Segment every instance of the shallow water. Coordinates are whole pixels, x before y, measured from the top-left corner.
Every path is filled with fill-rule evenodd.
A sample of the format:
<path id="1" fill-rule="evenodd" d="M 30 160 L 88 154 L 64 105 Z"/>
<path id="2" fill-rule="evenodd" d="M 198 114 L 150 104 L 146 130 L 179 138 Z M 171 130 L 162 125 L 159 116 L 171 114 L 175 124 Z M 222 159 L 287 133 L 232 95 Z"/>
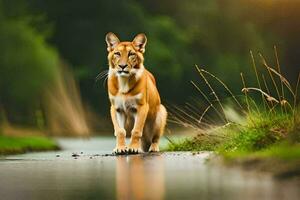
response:
<path id="1" fill-rule="evenodd" d="M 270 199 L 274 200 L 289 199 L 300 199 L 300 185 L 298 180 L 278 180 L 267 174 L 256 173 L 234 168 L 229 168 L 219 165 L 214 165 L 207 163 L 208 152 L 194 155 L 189 152 L 135 155 L 129 156 L 108 156 L 114 146 L 114 138 L 94 138 L 90 140 L 70 139 L 57 139 L 64 150 L 55 152 L 31 153 L 4 157 L 0 159 L 0 199 L 116 199 L 124 200 L 129 199 L 153 199 L 157 200 L 164 199 L 241 199 Z M 79 154 L 72 158 L 72 153 Z"/>

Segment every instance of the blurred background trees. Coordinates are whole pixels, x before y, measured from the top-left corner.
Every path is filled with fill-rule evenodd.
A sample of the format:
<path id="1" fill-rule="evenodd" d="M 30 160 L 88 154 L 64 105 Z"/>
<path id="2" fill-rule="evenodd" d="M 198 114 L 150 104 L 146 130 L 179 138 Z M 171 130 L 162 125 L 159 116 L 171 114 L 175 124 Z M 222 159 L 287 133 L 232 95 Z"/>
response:
<path id="1" fill-rule="evenodd" d="M 57 51 L 50 47 L 45 40 L 46 36 L 46 29 L 38 30 L 37 25 L 39 19 L 29 14 L 28 13 L 26 5 L 23 1 L 0 1 L 0 68 L 0 109 L 6 113 L 8 119 L 16 123 L 22 123 L 30 125 L 36 125 L 36 111 L 41 109 L 41 94 L 45 86 L 51 82 L 57 73 L 58 65 L 58 55 Z"/>
<path id="2" fill-rule="evenodd" d="M 85 2 L 78 0 L 69 1 L 65 0 L 0 0 L 0 108 L 10 122 L 35 126 L 37 109 L 44 113 L 42 98 L 46 89 L 60 72 L 62 62 L 71 67 L 84 105 L 97 116 L 103 116 L 108 118 L 108 104 L 106 88 L 102 85 L 103 79 L 95 83 L 95 78 L 98 73 L 108 68 L 106 46 L 104 39 L 106 33 L 111 31 L 117 34 L 121 40 L 132 40 L 137 33 L 144 32 L 148 38 L 145 65 L 156 77 L 163 101 L 168 104 L 182 104 L 190 98 L 197 95 L 189 80 L 197 80 L 198 76 L 195 70 L 194 64 L 204 67 L 218 76 L 239 94 L 242 87 L 239 74 L 242 70 L 246 75 L 251 73 L 251 60 L 248 51 L 253 50 L 255 55 L 259 52 L 263 53 L 269 61 L 275 63 L 273 48 L 276 44 L 280 54 L 280 61 L 284 72 L 290 78 L 295 80 L 300 68 L 299 46 L 300 40 L 299 1 L 271 0 L 264 1 L 254 0 L 196 0 L 184 1 L 180 0 L 150 1 L 127 0 L 113 1 L 92 0 Z M 254 84 L 255 76 L 247 77 L 248 84 Z"/>

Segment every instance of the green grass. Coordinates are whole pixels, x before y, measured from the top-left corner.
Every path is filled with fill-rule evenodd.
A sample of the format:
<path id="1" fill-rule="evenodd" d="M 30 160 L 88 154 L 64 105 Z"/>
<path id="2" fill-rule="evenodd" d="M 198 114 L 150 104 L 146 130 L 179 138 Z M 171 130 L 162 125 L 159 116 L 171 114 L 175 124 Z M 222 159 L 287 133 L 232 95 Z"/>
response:
<path id="1" fill-rule="evenodd" d="M 172 141 L 172 143 L 169 143 L 167 147 L 163 150 L 168 151 L 214 151 L 219 144 L 220 142 L 219 140 L 206 137 L 199 135 L 197 135 L 197 136 L 189 138 L 181 139 L 176 141 Z"/>
<path id="2" fill-rule="evenodd" d="M 239 151 L 255 151 L 259 150 L 264 149 L 273 144 L 281 141 L 288 138 L 288 134 L 293 130 L 292 120 L 293 120 L 292 116 L 288 115 L 276 114 L 266 115 L 268 114 L 253 114 L 248 116 L 248 120 L 246 124 L 237 126 L 233 129 L 232 127 L 226 128 L 222 131 L 227 135 L 227 140 L 218 147 L 218 151 L 222 152 Z"/>
<path id="3" fill-rule="evenodd" d="M 58 148 L 57 144 L 53 140 L 46 137 L 37 136 L 23 137 L 17 137 L 1 136 L 0 134 L 0 154 L 11 154 L 22 153 L 30 151 L 39 151 L 50 150 L 54 150 L 58 149 Z"/>
<path id="4" fill-rule="evenodd" d="M 251 158 L 261 159 L 272 158 L 279 159 L 287 161 L 300 160 L 300 146 L 299 144 L 295 144 L 287 143 L 282 143 L 273 145 L 268 148 L 258 151 L 251 152 L 247 151 L 240 151 L 226 152 L 222 152 L 222 156 L 227 159 L 231 159 L 242 158 L 242 159 Z"/>
<path id="5" fill-rule="evenodd" d="M 285 160 L 289 160 L 300 159 L 300 146 L 299 144 L 295 145 L 285 144 L 280 144 L 282 145 L 277 145 L 273 146 L 270 148 L 260 152 L 257 152 L 256 156 L 262 157 L 262 158 L 266 157 L 270 157 L 279 158 Z"/>
<path id="6" fill-rule="evenodd" d="M 233 123 L 222 127 L 218 127 L 210 130 L 204 134 L 200 134 L 194 137 L 184 139 L 170 143 L 166 150 L 169 151 L 213 151 L 227 158 L 243 158 L 249 156 L 254 156 L 262 158 L 271 157 L 275 157 L 285 159 L 300 159 L 299 123 L 295 122 L 293 115 L 289 114 L 273 113 L 254 113 L 248 114 L 247 118 L 243 124 L 235 124 Z"/>

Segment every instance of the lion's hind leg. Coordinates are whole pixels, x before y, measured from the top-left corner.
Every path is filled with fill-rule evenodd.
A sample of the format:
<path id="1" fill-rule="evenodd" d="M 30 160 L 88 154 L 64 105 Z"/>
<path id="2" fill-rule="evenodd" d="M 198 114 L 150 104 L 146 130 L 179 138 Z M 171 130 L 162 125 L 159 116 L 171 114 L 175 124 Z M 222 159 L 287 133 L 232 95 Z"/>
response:
<path id="1" fill-rule="evenodd" d="M 159 140 L 162 135 L 163 135 L 166 124 L 167 116 L 167 112 L 164 106 L 162 105 L 161 104 L 158 112 L 156 116 L 156 118 L 153 124 L 152 131 L 153 131 L 150 148 L 149 147 L 149 152 L 159 152 Z"/>

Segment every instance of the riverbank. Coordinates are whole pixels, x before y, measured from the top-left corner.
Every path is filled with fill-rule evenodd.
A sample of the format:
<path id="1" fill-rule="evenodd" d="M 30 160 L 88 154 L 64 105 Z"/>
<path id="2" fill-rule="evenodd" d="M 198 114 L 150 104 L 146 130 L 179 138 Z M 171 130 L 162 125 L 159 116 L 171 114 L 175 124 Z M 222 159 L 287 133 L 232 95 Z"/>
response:
<path id="1" fill-rule="evenodd" d="M 0 155 L 15 154 L 30 152 L 35 151 L 41 151 L 58 150 L 59 148 L 58 144 L 52 139 L 42 136 L 13 136 L 1 136 L 0 134 Z"/>
<path id="2" fill-rule="evenodd" d="M 300 177 L 300 170 L 298 166 L 300 165 L 300 126 L 299 115 L 281 114 L 268 114 L 261 113 L 257 114 L 248 114 L 247 119 L 242 124 L 234 123 L 229 123 L 223 126 L 216 127 L 203 131 L 199 130 L 199 132 L 196 136 L 180 140 L 171 141 L 166 151 L 192 151 L 196 152 L 203 151 L 213 151 L 227 164 L 233 166 L 240 166 L 255 170 L 271 172 L 274 176 L 279 177 L 286 178 L 295 176 Z"/>
<path id="3" fill-rule="evenodd" d="M 241 168 L 248 171 L 255 171 L 259 172 L 270 173 L 273 177 L 277 179 L 281 179 L 300 178 L 300 144 L 282 143 L 275 144 L 267 148 L 260 150 L 254 151 L 250 151 L 231 149 L 231 151 L 222 151 L 212 148 L 216 144 L 211 143 L 207 143 L 202 140 L 199 143 L 199 138 L 195 139 L 187 138 L 189 139 L 181 140 L 169 145 L 169 147 L 165 150 L 176 151 L 190 151 L 195 152 L 192 154 L 197 154 L 201 153 L 204 149 L 208 149 L 214 152 L 216 156 L 209 159 L 211 163 L 221 163 L 229 167 L 236 168 Z"/>
<path id="4" fill-rule="evenodd" d="M 241 167 L 246 170 L 251 170 L 264 172 L 271 173 L 275 178 L 279 179 L 300 178 L 300 144 L 294 144 L 282 143 L 280 144 L 276 144 L 266 149 L 258 151 L 252 152 L 236 152 L 224 153 L 220 154 L 224 164 L 232 167 L 236 166 Z"/>

